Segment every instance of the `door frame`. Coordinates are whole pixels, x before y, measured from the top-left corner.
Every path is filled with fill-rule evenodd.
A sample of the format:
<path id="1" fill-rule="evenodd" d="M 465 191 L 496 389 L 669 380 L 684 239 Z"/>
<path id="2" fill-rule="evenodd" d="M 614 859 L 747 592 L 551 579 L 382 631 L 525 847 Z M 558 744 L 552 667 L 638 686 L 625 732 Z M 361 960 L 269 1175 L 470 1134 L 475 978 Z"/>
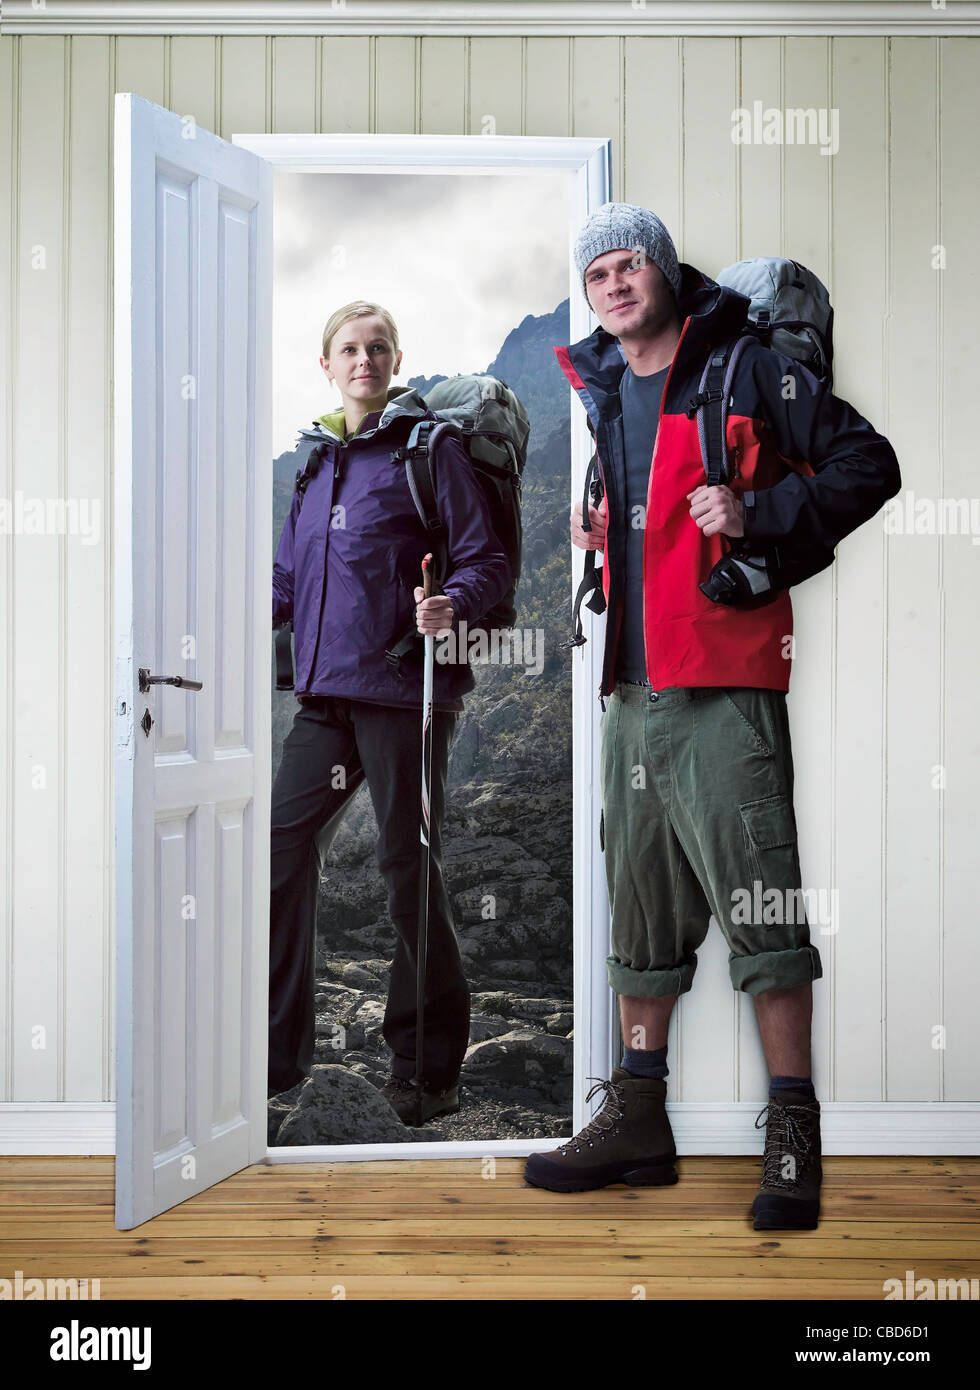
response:
<path id="1" fill-rule="evenodd" d="M 231 143 L 244 147 L 281 169 L 302 172 L 361 172 L 379 174 L 537 174 L 550 171 L 568 174 L 570 342 L 588 335 L 597 324 L 576 275 L 571 247 L 587 215 L 612 197 L 612 142 L 610 138 L 387 134 L 254 134 L 232 134 Z M 608 901 L 599 834 L 598 758 L 600 710 L 596 693 L 599 687 L 605 615 L 593 619 L 587 644 L 572 651 L 573 888 L 573 1133 L 588 1121 L 585 1080 L 608 1075 L 618 1038 L 618 1022 L 607 975 Z M 522 1156 L 555 1146 L 552 1138 L 325 1145 L 268 1146 L 267 1163 L 333 1160 L 367 1161 L 394 1158 Z M 591 449 L 585 415 L 569 386 L 571 431 L 570 500 L 581 496 Z M 574 562 L 570 599 L 580 579 L 580 565 Z"/>

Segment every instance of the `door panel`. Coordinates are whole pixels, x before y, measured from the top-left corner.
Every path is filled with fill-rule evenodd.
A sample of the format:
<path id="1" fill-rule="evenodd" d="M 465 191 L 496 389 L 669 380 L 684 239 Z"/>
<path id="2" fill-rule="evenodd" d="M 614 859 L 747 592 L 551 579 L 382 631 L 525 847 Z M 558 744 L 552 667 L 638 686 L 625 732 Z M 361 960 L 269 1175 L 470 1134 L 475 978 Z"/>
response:
<path id="1" fill-rule="evenodd" d="M 271 464 L 271 166 L 264 160 L 131 93 L 119 93 L 115 113 L 115 499 L 116 653 L 115 734 L 117 998 L 117 1227 L 129 1229 L 264 1156 L 269 901 Z M 190 677 L 201 689 L 154 682 L 141 689 L 140 668 L 157 678 Z"/>

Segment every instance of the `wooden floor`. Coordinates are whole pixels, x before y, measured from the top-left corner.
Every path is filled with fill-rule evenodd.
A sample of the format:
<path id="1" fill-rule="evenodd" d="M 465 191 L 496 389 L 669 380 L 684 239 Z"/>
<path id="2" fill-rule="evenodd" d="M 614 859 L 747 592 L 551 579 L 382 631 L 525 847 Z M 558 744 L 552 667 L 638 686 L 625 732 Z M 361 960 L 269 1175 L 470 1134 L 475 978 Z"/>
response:
<path id="1" fill-rule="evenodd" d="M 761 1176 L 761 1158 L 696 1156 L 679 1159 L 680 1182 L 669 1188 L 632 1189 L 619 1185 L 594 1192 L 560 1195 L 525 1186 L 522 1159 L 497 1160 L 495 1177 L 482 1177 L 479 1159 L 252 1166 L 136 1229 L 114 1229 L 113 1157 L 0 1157 L 0 1277 L 100 1278 L 102 1299 L 357 1298 L 386 1299 L 696 1299 L 849 1299 L 881 1301 L 887 1278 L 980 1277 L 980 1158 L 826 1157 L 821 1225 L 814 1232 L 753 1232 L 749 1209 Z"/>

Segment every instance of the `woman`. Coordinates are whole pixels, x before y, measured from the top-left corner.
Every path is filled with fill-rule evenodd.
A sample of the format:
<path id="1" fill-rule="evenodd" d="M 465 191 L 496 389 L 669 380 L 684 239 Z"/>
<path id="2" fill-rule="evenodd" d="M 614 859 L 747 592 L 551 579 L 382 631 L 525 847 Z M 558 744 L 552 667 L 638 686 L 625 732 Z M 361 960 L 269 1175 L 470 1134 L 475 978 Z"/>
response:
<path id="1" fill-rule="evenodd" d="M 299 711 L 286 738 L 272 796 L 269 1095 L 293 1087 L 309 1072 L 313 1058 L 315 922 L 319 861 L 315 836 L 330 822 L 333 828 L 355 790 L 366 778 L 379 828 L 377 854 L 397 938 L 382 1034 L 394 1053 L 391 1076 L 383 1092 L 404 1120 L 417 1114 L 414 1086 L 416 997 L 415 952 L 419 910 L 422 662 L 390 663 L 384 652 L 415 623 L 420 634 L 439 635 L 463 620 L 475 624 L 505 592 L 510 580 L 509 560 L 493 532 L 486 500 L 461 443 L 443 434 L 431 459 L 440 516 L 446 528 L 449 560 L 442 592 L 423 598 L 421 562 L 430 547 L 410 492 L 404 466 L 390 457 L 420 419 L 437 419 L 415 390 L 389 386 L 402 361 L 391 314 L 376 304 L 357 300 L 335 311 L 324 328 L 320 366 L 340 392 L 342 408 L 323 416 L 301 437 L 318 441 L 319 463 L 312 463 L 301 511 L 296 494 L 278 546 L 273 576 L 273 622 L 293 621 Z M 430 816 L 430 878 L 424 1031 L 422 1121 L 458 1109 L 458 1075 L 469 1037 L 469 994 L 441 870 L 441 837 L 449 747 L 465 694 L 476 684 L 465 658 L 458 664 L 434 663 Z"/>

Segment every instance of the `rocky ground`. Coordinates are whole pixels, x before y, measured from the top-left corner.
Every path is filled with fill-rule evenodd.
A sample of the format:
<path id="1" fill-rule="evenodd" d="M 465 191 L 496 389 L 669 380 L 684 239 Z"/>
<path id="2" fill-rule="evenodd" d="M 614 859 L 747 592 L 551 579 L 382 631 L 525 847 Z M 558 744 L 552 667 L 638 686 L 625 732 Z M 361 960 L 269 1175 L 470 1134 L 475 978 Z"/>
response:
<path id="1" fill-rule="evenodd" d="M 312 1077 L 268 1104 L 270 1145 L 569 1136 L 572 1074 L 571 808 L 567 785 L 550 784 L 531 768 L 505 767 L 494 777 L 465 778 L 476 734 L 462 725 L 453 745 L 443 860 L 471 995 L 471 1034 L 460 1080 L 460 1112 L 407 1129 L 377 1089 L 388 1079 L 391 1054 L 381 1034 L 394 934 L 375 857 L 377 827 L 367 790 L 360 788 L 325 855 L 318 918 L 315 1057 Z M 488 710 L 490 726 L 497 732 L 509 713 L 506 700 L 502 711 Z"/>

